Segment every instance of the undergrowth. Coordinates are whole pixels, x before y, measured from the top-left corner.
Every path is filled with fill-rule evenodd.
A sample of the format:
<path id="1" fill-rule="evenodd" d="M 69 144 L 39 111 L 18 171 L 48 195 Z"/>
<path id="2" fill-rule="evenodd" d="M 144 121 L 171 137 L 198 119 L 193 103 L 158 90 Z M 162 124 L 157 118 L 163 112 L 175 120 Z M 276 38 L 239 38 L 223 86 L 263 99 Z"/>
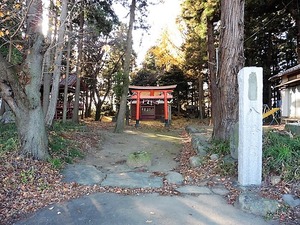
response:
<path id="1" fill-rule="evenodd" d="M 55 122 L 52 129 L 48 132 L 49 134 L 49 152 L 51 157 L 49 161 L 53 167 L 57 169 L 61 169 L 65 163 L 72 163 L 75 159 L 83 157 L 83 153 L 80 151 L 80 147 L 78 146 L 76 141 L 71 138 L 69 134 L 73 132 L 80 132 L 85 131 L 86 127 L 81 124 L 77 124 L 68 122 L 67 123 Z M 7 152 L 18 152 L 20 147 L 17 133 L 15 124 L 1 124 L 0 129 L 0 156 Z"/>
<path id="2" fill-rule="evenodd" d="M 229 154 L 230 154 L 230 146 L 228 141 L 223 141 L 215 140 L 210 144 L 212 144 L 210 150 L 209 148 L 209 152 L 216 154 L 218 154 L 220 156 L 225 156 Z"/>
<path id="3" fill-rule="evenodd" d="M 265 177 L 271 174 L 281 176 L 284 180 L 289 182 L 294 180 L 299 181 L 300 179 L 300 137 L 291 137 L 286 133 L 275 131 L 269 131 L 264 134 L 263 143 L 263 174 Z"/>
<path id="4" fill-rule="evenodd" d="M 64 163 L 73 163 L 74 159 L 83 158 L 83 154 L 80 150 L 80 147 L 76 144 L 78 143 L 66 134 L 73 132 L 81 132 L 85 130 L 85 126 L 78 124 L 70 122 L 65 123 L 59 122 L 55 122 L 49 136 L 49 152 L 52 158 L 49 160 L 53 167 L 58 169 L 62 168 Z"/>
<path id="5" fill-rule="evenodd" d="M 222 176 L 236 176 L 237 174 L 237 162 L 233 160 L 229 157 L 227 157 L 230 153 L 230 145 L 228 141 L 213 141 L 211 146 L 208 150 L 208 152 L 211 153 L 207 155 L 216 154 L 219 156 L 219 160 L 215 168 L 216 172 Z"/>
<path id="6" fill-rule="evenodd" d="M 17 151 L 19 148 L 19 143 L 17 135 L 16 128 L 15 124 L 1 124 L 0 127 L 0 156 L 6 152 L 13 151 Z"/>
<path id="7" fill-rule="evenodd" d="M 286 132 L 282 132 L 274 130 L 265 133 L 263 137 L 263 177 L 267 178 L 271 175 L 276 175 L 280 177 L 287 182 L 300 181 L 300 137 L 290 137 Z M 209 154 L 218 154 L 220 158 L 216 170 L 222 175 L 237 175 L 237 164 L 233 161 L 228 160 L 227 155 L 230 155 L 230 149 L 229 142 L 213 141 L 210 149 L 208 149 Z"/>

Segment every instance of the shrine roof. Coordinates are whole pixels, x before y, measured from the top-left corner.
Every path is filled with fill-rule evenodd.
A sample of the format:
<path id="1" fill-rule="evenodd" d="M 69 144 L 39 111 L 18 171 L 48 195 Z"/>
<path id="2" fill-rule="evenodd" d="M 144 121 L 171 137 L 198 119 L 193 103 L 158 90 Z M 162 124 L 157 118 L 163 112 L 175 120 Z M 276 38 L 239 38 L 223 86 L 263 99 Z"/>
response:
<path id="1" fill-rule="evenodd" d="M 59 87 L 61 88 L 65 88 L 64 87 L 66 83 L 66 81 L 69 88 L 73 88 L 75 89 L 77 78 L 76 74 L 70 74 L 68 77 L 67 81 L 66 79 L 67 78 L 62 78 L 59 83 Z M 87 90 L 87 87 L 84 81 L 81 78 L 80 83 L 80 89 L 83 90 Z"/>
<path id="2" fill-rule="evenodd" d="M 177 85 L 160 86 L 137 86 L 131 85 L 130 84 L 129 89 L 134 90 L 171 90 L 175 89 Z"/>

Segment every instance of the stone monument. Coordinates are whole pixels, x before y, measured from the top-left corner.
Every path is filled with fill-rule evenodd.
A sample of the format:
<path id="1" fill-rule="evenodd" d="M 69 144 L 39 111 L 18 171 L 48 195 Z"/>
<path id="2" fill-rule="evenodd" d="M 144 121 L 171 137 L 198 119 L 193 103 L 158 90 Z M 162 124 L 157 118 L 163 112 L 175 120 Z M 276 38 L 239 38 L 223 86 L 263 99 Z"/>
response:
<path id="1" fill-rule="evenodd" d="M 261 185 L 262 175 L 262 89 L 263 91 L 262 85 L 263 81 L 262 74 L 262 68 L 256 67 L 245 67 L 238 73 L 239 95 L 239 130 L 238 153 L 238 180 L 241 186 Z"/>

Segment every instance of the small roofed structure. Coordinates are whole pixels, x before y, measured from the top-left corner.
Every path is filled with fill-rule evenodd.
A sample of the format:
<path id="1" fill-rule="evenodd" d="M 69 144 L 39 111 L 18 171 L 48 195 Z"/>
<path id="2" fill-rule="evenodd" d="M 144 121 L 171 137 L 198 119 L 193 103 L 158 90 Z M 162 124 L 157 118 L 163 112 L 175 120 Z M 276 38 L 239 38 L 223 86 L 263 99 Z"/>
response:
<path id="1" fill-rule="evenodd" d="M 281 99 L 280 104 L 277 105 L 282 108 L 281 109 L 281 119 L 287 121 L 300 121 L 300 64 L 296 65 L 298 66 L 295 66 L 269 78 L 269 80 L 270 80 L 277 83 L 278 84 L 274 87 L 279 89 L 280 91 Z"/>
<path id="2" fill-rule="evenodd" d="M 62 119 L 63 115 L 63 109 L 64 89 L 66 82 L 67 84 L 68 90 L 67 94 L 68 99 L 67 104 L 67 111 L 66 117 L 67 119 L 71 119 L 73 115 L 74 103 L 74 96 L 76 85 L 77 76 L 74 74 L 70 74 L 67 80 L 64 78 L 62 78 L 59 84 L 59 94 L 56 108 L 55 119 Z M 79 104 L 79 110 L 82 117 L 83 115 L 84 106 L 83 101 L 83 97 L 81 97 L 81 100 Z M 86 85 L 81 78 L 80 86 L 80 90 L 83 91 L 87 89 Z"/>
<path id="3" fill-rule="evenodd" d="M 177 85 L 170 85 L 168 86 L 129 86 L 130 95 L 128 99 L 130 101 L 131 111 L 131 119 L 136 120 L 136 126 L 139 126 L 139 120 L 164 120 L 165 126 L 169 126 L 171 118 L 171 105 L 173 97 L 172 93 Z"/>
<path id="4" fill-rule="evenodd" d="M 67 82 L 68 88 L 68 92 L 75 92 L 77 77 L 75 74 L 70 74 L 68 77 Z M 64 78 L 62 78 L 59 83 L 59 89 L 62 90 L 63 90 L 66 83 L 66 79 Z M 81 78 L 80 86 L 80 90 L 87 90 L 86 84 L 84 83 L 82 79 Z"/>

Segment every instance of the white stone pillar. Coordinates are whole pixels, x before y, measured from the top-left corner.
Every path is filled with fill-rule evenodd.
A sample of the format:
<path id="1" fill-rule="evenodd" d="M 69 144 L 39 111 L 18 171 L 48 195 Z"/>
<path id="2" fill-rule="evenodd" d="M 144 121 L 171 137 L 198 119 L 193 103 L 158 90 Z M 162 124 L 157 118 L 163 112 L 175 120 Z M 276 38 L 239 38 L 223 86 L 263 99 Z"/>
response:
<path id="1" fill-rule="evenodd" d="M 238 162 L 238 180 L 241 186 L 257 185 L 261 185 L 262 175 L 262 97 L 263 85 L 262 68 L 258 67 L 245 67 L 238 73 L 239 95 L 239 129 Z"/>

